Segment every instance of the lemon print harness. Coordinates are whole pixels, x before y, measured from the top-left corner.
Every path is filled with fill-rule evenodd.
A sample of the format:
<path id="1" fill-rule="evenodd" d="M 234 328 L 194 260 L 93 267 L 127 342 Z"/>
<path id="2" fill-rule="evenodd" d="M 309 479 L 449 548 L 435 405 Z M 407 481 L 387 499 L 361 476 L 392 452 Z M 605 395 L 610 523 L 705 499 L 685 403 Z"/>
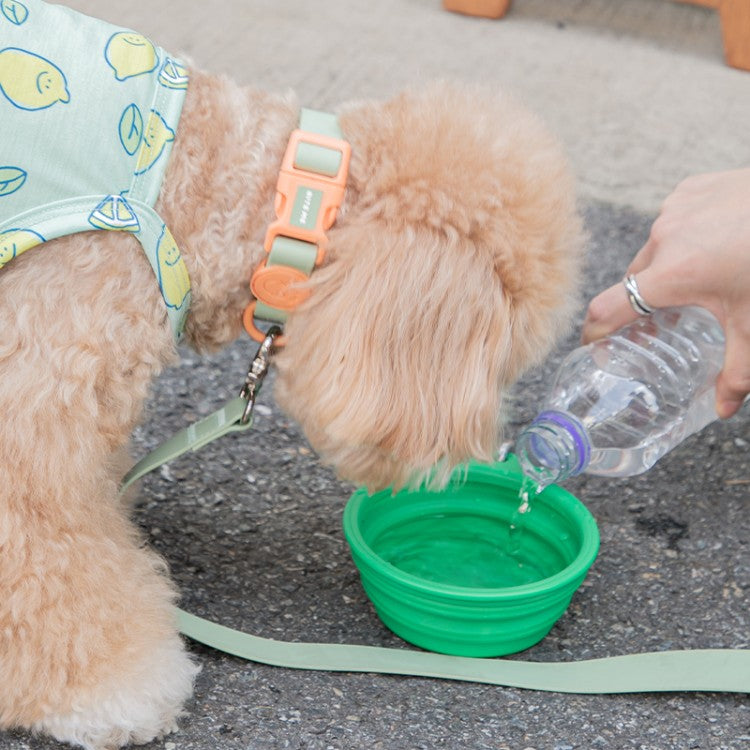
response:
<path id="1" fill-rule="evenodd" d="M 190 283 L 186 267 L 170 231 L 154 210 L 179 120 L 188 83 L 185 67 L 141 35 L 40 0 L 3 0 L 0 28 L 0 269 L 25 251 L 51 239 L 76 232 L 96 230 L 128 232 L 138 239 L 155 273 L 175 338 L 181 338 L 190 301 Z"/>

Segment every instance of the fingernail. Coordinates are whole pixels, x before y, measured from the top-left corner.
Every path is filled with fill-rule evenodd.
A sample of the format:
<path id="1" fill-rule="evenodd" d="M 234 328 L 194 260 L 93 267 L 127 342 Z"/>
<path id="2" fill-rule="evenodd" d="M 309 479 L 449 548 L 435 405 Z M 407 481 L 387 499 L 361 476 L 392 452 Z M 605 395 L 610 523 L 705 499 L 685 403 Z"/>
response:
<path id="1" fill-rule="evenodd" d="M 588 321 L 584 323 L 581 334 L 581 341 L 585 344 L 602 337 L 602 327 L 595 324 L 595 323 Z"/>

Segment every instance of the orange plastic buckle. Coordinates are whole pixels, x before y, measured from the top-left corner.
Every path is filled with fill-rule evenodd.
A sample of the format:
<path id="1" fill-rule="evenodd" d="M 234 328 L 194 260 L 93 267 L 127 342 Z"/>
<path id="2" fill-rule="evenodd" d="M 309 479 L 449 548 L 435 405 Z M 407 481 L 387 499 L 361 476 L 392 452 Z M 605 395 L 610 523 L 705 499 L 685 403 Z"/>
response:
<path id="1" fill-rule="evenodd" d="M 344 195 L 351 154 L 351 145 L 345 140 L 298 129 L 291 134 L 280 170 L 275 201 L 276 220 L 269 225 L 263 246 L 267 254 L 271 253 L 275 239 L 281 236 L 310 243 L 318 247 L 313 267 L 319 266 L 324 258 L 328 241 L 326 233 L 334 223 Z M 309 291 L 295 287 L 308 278 L 305 272 L 291 265 L 275 264 L 268 266 L 266 258 L 254 272 L 250 284 L 254 297 L 268 306 L 287 312 L 292 311 L 309 296 Z M 300 144 L 319 146 L 341 154 L 337 172 L 331 175 L 299 167 L 295 164 Z M 255 302 L 251 302 L 243 316 L 243 324 L 249 335 L 257 341 L 263 341 L 265 334 L 254 325 Z M 277 343 L 283 344 L 283 336 Z"/>
<path id="2" fill-rule="evenodd" d="M 315 266 L 322 264 L 327 244 L 327 237 L 325 233 L 334 223 L 344 195 L 352 147 L 347 141 L 297 129 L 292 133 L 281 165 L 275 202 L 276 220 L 268 228 L 264 245 L 266 252 L 270 252 L 275 237 L 281 235 L 313 243 L 319 247 Z M 298 168 L 295 164 L 298 148 L 301 143 L 324 147 L 341 153 L 341 160 L 337 173 L 331 176 Z M 303 210 L 292 216 L 298 198 L 308 195 L 307 191 L 320 191 L 320 207 L 314 216 L 304 213 L 305 201 L 302 197 Z M 306 227 L 308 218 L 314 220 Z"/>

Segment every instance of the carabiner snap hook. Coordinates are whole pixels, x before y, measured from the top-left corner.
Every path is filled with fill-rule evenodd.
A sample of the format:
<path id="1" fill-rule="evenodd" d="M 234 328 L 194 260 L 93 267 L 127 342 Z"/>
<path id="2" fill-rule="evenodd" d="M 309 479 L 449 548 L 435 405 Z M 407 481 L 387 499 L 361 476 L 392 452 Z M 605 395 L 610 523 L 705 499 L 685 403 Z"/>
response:
<path id="1" fill-rule="evenodd" d="M 281 327 L 273 326 L 267 332 L 250 365 L 242 388 L 239 395 L 247 401 L 244 411 L 240 420 L 240 424 L 247 424 L 252 414 L 256 399 L 270 366 L 270 359 L 275 339 L 282 334 Z"/>

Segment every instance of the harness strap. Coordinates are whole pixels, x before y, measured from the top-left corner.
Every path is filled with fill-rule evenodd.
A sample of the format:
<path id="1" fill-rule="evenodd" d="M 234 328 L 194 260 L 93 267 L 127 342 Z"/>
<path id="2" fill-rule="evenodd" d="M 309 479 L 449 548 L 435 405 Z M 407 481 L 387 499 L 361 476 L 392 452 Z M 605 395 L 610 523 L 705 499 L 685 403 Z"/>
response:
<path id="1" fill-rule="evenodd" d="M 167 226 L 151 206 L 137 199 L 120 195 L 84 196 L 65 199 L 28 211 L 0 224 L 0 269 L 14 258 L 46 241 L 78 232 L 97 230 L 131 233 L 141 245 L 157 280 L 175 340 L 179 341 L 183 334 L 191 299 L 191 286 L 187 270 L 179 250 Z"/>
<path id="2" fill-rule="evenodd" d="M 268 665 L 295 669 L 406 675 L 481 683 L 551 692 L 583 694 L 604 694 L 675 691 L 694 691 L 750 693 L 750 649 L 713 649 L 653 652 L 563 663 L 547 663 L 451 656 L 423 651 L 337 644 L 284 642 L 259 637 L 232 629 L 177 609 L 176 614 L 180 631 L 189 638 L 234 656 Z M 124 479 L 122 490 L 153 469 L 185 452 L 193 451 L 230 432 L 248 429 L 252 425 L 248 416 L 248 399 L 239 396 L 210 416 L 180 432 L 137 464 Z M 257 389 L 247 395 L 254 400 Z"/>

